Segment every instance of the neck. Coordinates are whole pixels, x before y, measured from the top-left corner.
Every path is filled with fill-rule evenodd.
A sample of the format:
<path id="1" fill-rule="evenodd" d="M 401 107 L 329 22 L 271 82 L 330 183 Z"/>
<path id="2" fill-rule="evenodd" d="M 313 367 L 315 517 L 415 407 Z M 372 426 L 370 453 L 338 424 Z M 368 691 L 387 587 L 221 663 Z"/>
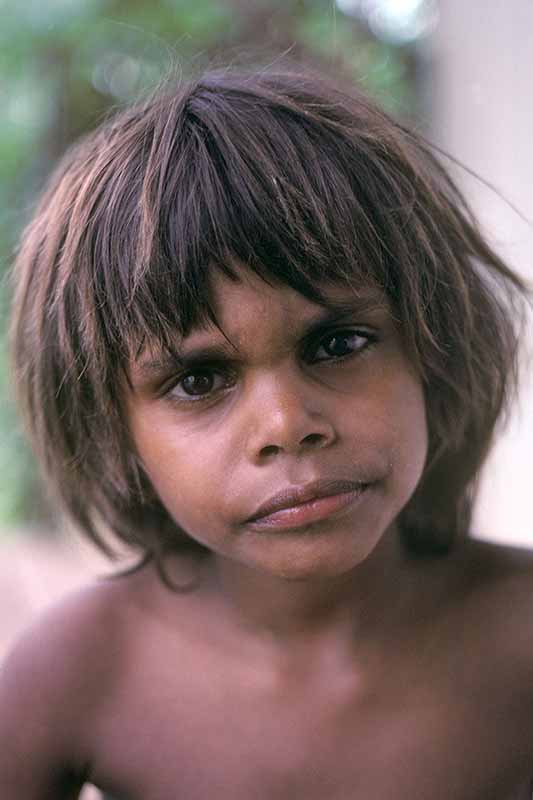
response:
<path id="1" fill-rule="evenodd" d="M 217 602 L 217 616 L 223 618 L 240 632 L 270 645 L 286 648 L 290 644 L 301 643 L 333 638 L 352 643 L 388 630 L 393 616 L 397 614 L 408 589 L 409 560 L 402 550 L 396 530 L 392 528 L 386 533 L 373 552 L 358 566 L 346 573 L 333 577 L 304 580 L 292 580 L 262 572 L 225 558 L 213 556 L 210 563 L 210 585 Z"/>

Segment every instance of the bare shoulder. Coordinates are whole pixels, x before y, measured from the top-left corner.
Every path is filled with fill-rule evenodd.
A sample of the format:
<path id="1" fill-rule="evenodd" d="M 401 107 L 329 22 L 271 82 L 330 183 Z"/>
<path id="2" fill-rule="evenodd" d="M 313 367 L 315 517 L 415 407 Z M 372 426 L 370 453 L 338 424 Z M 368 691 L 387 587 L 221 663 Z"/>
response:
<path id="1" fill-rule="evenodd" d="M 83 702 L 81 695 L 87 698 L 93 707 L 95 698 L 90 695 L 94 686 L 101 692 L 113 677 L 113 672 L 120 667 L 121 655 L 125 653 L 142 602 L 140 598 L 142 582 L 136 574 L 128 576 L 112 576 L 100 579 L 71 593 L 36 617 L 20 637 L 0 668 L 0 686 L 14 682 L 19 685 L 26 680 L 41 690 L 71 692 L 77 704 Z"/>
<path id="2" fill-rule="evenodd" d="M 80 780 L 90 755 L 87 748 L 91 726 L 111 688 L 126 652 L 130 626 L 128 621 L 133 614 L 137 592 L 134 578 L 103 579 L 72 594 L 39 616 L 24 632 L 0 667 L 0 797 L 12 798 L 67 797 L 60 787 L 71 781 Z M 12 793 L 17 786 L 17 794 Z"/>
<path id="3" fill-rule="evenodd" d="M 473 540 L 465 548 L 463 559 L 464 591 L 464 610 L 477 626 L 484 639 L 509 658 L 509 662 L 519 669 L 520 665 L 531 675 L 531 687 L 533 691 L 533 550 Z"/>
<path id="4" fill-rule="evenodd" d="M 473 585 L 490 589 L 524 590 L 526 596 L 533 591 L 533 549 L 509 546 L 480 540 L 471 539 L 465 544 L 463 560 L 469 579 L 473 581 Z"/>

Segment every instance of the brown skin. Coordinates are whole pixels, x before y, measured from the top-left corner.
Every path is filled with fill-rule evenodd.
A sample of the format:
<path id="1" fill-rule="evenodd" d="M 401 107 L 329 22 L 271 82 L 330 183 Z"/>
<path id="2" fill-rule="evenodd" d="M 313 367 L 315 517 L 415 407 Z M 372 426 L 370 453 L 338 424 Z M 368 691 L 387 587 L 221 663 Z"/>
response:
<path id="1" fill-rule="evenodd" d="M 533 771 L 533 689 L 532 556 L 470 541 L 446 557 L 416 561 L 400 548 L 394 521 L 421 477 L 427 445 L 423 392 L 403 350 L 400 338 L 384 304 L 354 311 L 350 318 L 309 339 L 309 326 L 324 310 L 286 288 L 273 288 L 242 272 L 242 282 L 215 281 L 215 307 L 220 325 L 236 349 L 227 360 L 182 381 L 171 369 L 147 370 L 148 353 L 132 368 L 133 390 L 128 400 L 128 415 L 138 455 L 158 494 L 178 523 L 212 552 L 205 556 L 170 556 L 167 563 L 170 578 L 190 589 L 176 594 L 162 584 L 152 567 L 90 587 L 48 614 L 16 647 L 0 678 L 0 795 L 3 800 L 60 800 L 74 796 L 81 782 L 89 779 L 122 800 L 206 800 L 214 797 L 231 800 L 386 800 L 518 800 L 531 797 L 527 787 Z M 260 504 L 280 490 L 320 479 L 361 480 L 371 486 L 343 511 L 299 529 L 258 530 L 246 522 Z M 183 343 L 183 353 L 225 342 L 217 328 L 195 330 Z M 205 395 L 201 401 L 187 399 L 190 388 Z"/>

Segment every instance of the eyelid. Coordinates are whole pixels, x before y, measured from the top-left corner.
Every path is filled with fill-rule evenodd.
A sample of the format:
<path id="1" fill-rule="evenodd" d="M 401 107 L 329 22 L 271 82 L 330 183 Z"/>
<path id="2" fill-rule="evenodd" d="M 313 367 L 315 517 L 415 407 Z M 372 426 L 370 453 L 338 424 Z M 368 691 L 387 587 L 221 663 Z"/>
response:
<path id="1" fill-rule="evenodd" d="M 169 368 L 166 378 L 161 381 L 158 393 L 160 397 L 171 397 L 172 390 L 189 374 L 197 371 L 208 370 L 225 377 L 227 386 L 231 385 L 230 373 L 234 377 L 241 363 L 238 359 L 220 356 L 202 356 L 181 359 L 173 368 Z M 314 361 L 313 354 L 324 340 L 337 334 L 349 332 L 367 338 L 368 344 L 360 349 L 365 351 L 368 346 L 378 341 L 379 333 L 375 326 L 354 322 L 345 318 L 326 321 L 313 330 L 305 334 L 300 343 L 302 358 L 310 363 Z M 211 399 L 227 387 L 223 387 L 211 393 L 195 397 L 191 395 L 188 399 L 174 397 L 175 402 L 196 403 Z M 357 354 L 358 349 L 344 356 L 332 357 L 331 360 L 338 361 Z M 330 359 L 319 359 L 316 363 L 325 362 Z"/>
<path id="2" fill-rule="evenodd" d="M 338 318 L 331 319 L 322 323 L 303 337 L 304 340 L 308 339 L 315 341 L 322 338 L 327 335 L 333 333 L 346 330 L 367 332 L 370 333 L 376 331 L 375 325 L 358 322 L 353 316 L 343 315 Z"/>
<path id="3" fill-rule="evenodd" d="M 193 358 L 185 357 L 168 368 L 166 383 L 175 382 L 192 372 L 203 370 L 211 370 L 221 372 L 229 371 L 235 369 L 235 360 L 228 359 L 217 357 L 195 357 Z"/>
<path id="4" fill-rule="evenodd" d="M 336 324 L 325 325 L 323 330 L 314 331 L 307 342 L 304 342 L 303 355 L 307 359 L 312 351 L 315 351 L 324 340 L 337 334 L 349 332 L 353 334 L 359 334 L 363 337 L 367 338 L 369 344 L 374 343 L 378 340 L 378 332 L 374 327 L 367 325 L 352 323 L 347 321 Z"/>
<path id="5" fill-rule="evenodd" d="M 160 391 L 160 396 L 176 402 L 183 402 L 184 404 L 201 402 L 202 400 L 206 401 L 225 389 L 231 384 L 231 379 L 229 373 L 235 373 L 229 368 L 228 363 L 213 363 L 213 361 L 199 360 L 194 364 L 190 364 L 176 372 L 165 382 Z M 178 396 L 172 394 L 180 382 L 190 374 L 202 371 L 208 371 L 224 378 L 224 386 L 218 389 L 203 395 L 196 396 L 192 395 Z"/>

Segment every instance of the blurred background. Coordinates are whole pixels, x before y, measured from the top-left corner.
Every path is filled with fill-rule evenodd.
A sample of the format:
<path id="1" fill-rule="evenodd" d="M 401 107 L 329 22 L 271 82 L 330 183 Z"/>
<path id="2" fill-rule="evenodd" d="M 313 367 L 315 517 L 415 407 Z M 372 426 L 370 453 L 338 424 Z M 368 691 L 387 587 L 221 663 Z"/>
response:
<path id="1" fill-rule="evenodd" d="M 104 559 L 61 525 L 44 497 L 32 457 L 25 446 L 10 393 L 5 337 L 9 290 L 7 276 L 18 235 L 52 166 L 71 141 L 98 123 L 108 111 L 138 98 L 176 64 L 183 74 L 209 64 L 253 62 L 258 51 L 264 64 L 286 53 L 357 80 L 388 110 L 417 128 L 497 188 L 522 213 L 522 218 L 495 192 L 460 168 L 453 171 L 479 214 L 492 242 L 526 278 L 533 276 L 533 204 L 533 5 L 531 1 L 433 0 L 123 0 L 0 0 L 0 275 L 0 553 L 0 655 L 35 611 L 90 575 L 109 569 Z M 475 522 L 475 535 L 524 546 L 533 546 L 533 527 L 528 503 L 533 479 L 533 390 L 530 370 L 526 365 L 520 403 L 487 468 Z"/>

